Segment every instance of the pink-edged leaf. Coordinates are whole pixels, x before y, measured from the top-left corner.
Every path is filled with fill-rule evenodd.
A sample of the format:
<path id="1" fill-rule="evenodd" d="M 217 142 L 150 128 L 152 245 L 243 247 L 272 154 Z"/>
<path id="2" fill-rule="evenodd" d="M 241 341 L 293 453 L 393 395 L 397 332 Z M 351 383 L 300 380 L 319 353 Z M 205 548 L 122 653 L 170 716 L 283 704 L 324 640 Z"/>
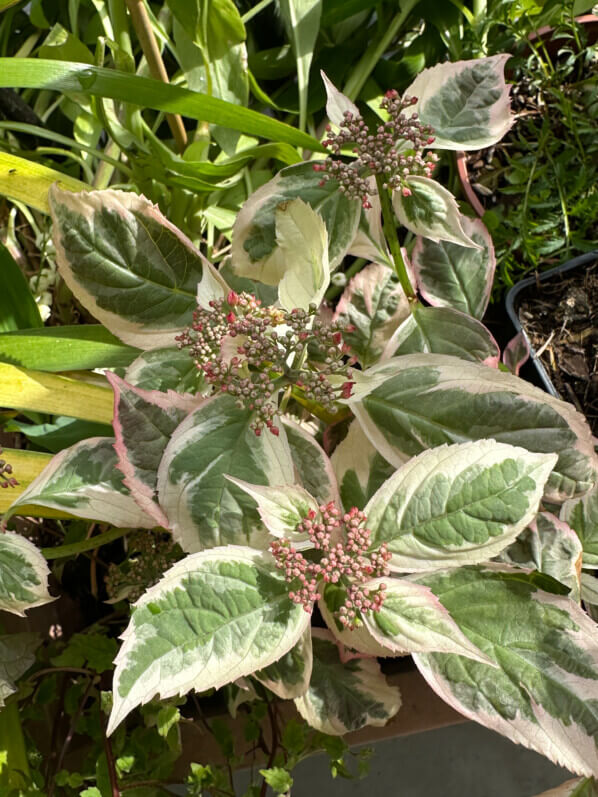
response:
<path id="1" fill-rule="evenodd" d="M 359 111 L 356 105 L 347 97 L 334 86 L 323 70 L 320 70 L 320 74 L 325 86 L 327 98 L 326 109 L 327 116 L 332 123 L 339 127 L 344 120 L 344 115 L 347 111 L 352 114 L 354 118 L 359 115 Z"/>
<path id="2" fill-rule="evenodd" d="M 396 356 L 421 352 L 454 355 L 466 360 L 482 363 L 493 368 L 498 368 L 500 351 L 495 339 L 482 323 L 468 315 L 448 307 L 430 307 L 416 306 L 390 339 L 383 354 L 383 360 Z"/>
<path id="3" fill-rule="evenodd" d="M 158 504 L 156 495 L 157 471 L 165 449 L 174 431 L 188 413 L 202 402 L 196 396 L 180 394 L 173 391 L 145 390 L 131 385 L 113 373 L 108 373 L 107 377 L 114 390 L 114 412 L 113 425 L 115 433 L 115 449 L 119 462 L 118 467 L 124 476 L 124 482 L 137 504 L 161 526 L 168 527 L 168 520 Z"/>
<path id="4" fill-rule="evenodd" d="M 529 358 L 530 354 L 530 348 L 524 333 L 520 330 L 509 342 L 503 351 L 502 362 L 513 374 L 518 375 L 521 368 Z"/>
<path id="5" fill-rule="evenodd" d="M 464 232 L 479 247 L 475 249 L 449 241 L 432 241 L 424 232 L 417 240 L 412 253 L 412 263 L 419 292 L 431 305 L 451 307 L 478 319 L 483 317 L 489 301 L 496 265 L 495 254 L 491 236 L 483 223 L 479 220 L 461 216 L 460 221 Z"/>
<path id="6" fill-rule="evenodd" d="M 418 114 L 421 122 L 432 126 L 435 135 L 434 148 L 452 150 L 477 150 L 491 146 L 501 140 L 513 124 L 514 118 L 511 113 L 509 96 L 510 88 L 505 82 L 504 66 L 511 56 L 504 53 L 495 56 L 451 63 L 441 63 L 422 71 L 406 91 L 407 95 L 418 98 L 413 110 Z"/>
<path id="7" fill-rule="evenodd" d="M 351 279 L 337 306 L 334 319 L 347 325 L 347 330 L 343 334 L 343 339 L 364 368 L 368 367 L 379 360 L 388 341 L 393 333 L 409 314 L 408 302 L 396 276 L 390 268 L 376 263 L 371 263 Z"/>
<path id="8" fill-rule="evenodd" d="M 457 711 L 518 743 L 535 750 L 574 773 L 590 776 L 598 771 L 598 627 L 570 597 L 539 589 L 534 574 L 501 565 L 489 565 L 440 571 L 419 577 L 417 581 L 429 587 L 467 637 L 492 661 L 492 666 L 453 654 L 414 654 L 414 662 L 431 687 Z"/>
<path id="9" fill-rule="evenodd" d="M 456 200 L 450 192 L 433 179 L 419 176 L 412 176 L 407 179 L 409 194 L 405 195 L 402 191 L 394 191 L 392 197 L 393 208 L 400 223 L 417 236 L 423 236 L 435 242 L 446 241 L 465 247 L 480 248 L 480 244 L 471 239 L 464 227 L 464 217 L 460 214 Z"/>

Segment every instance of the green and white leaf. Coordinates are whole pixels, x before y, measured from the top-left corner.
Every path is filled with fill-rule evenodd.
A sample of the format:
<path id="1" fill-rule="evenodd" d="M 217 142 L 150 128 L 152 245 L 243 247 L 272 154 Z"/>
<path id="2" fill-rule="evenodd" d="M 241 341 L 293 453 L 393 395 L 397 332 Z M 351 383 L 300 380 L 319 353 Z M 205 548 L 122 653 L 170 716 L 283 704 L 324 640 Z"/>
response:
<path id="1" fill-rule="evenodd" d="M 446 241 L 469 247 L 478 248 L 478 244 L 471 239 L 464 229 L 456 200 L 450 192 L 433 179 L 419 176 L 410 176 L 406 182 L 411 192 L 411 196 L 405 196 L 399 191 L 393 191 L 392 202 L 395 213 L 401 224 L 416 235 L 425 237 L 437 242 Z"/>
<path id="2" fill-rule="evenodd" d="M 308 626 L 297 643 L 279 659 L 267 667 L 255 672 L 252 676 L 283 700 L 296 698 L 304 694 L 308 687 L 311 677 L 313 660 L 311 628 Z"/>
<path id="3" fill-rule="evenodd" d="M 510 546 L 500 554 L 500 561 L 520 567 L 534 569 L 551 576 L 569 588 L 571 599 L 580 602 L 580 580 L 582 547 L 578 536 L 567 524 L 548 512 L 539 512 L 537 516 Z"/>
<path id="4" fill-rule="evenodd" d="M 239 546 L 226 546 L 188 556 L 171 568 L 157 584 L 149 589 L 135 605 L 129 625 L 122 637 L 123 643 L 115 661 L 113 692 L 114 702 L 107 733 L 112 732 L 133 709 L 157 696 L 162 699 L 185 694 L 192 689 L 198 692 L 215 689 L 273 663 L 295 645 L 309 624 L 310 615 L 289 599 L 286 582 L 276 572 L 273 559 L 269 554 Z"/>
<path id="5" fill-rule="evenodd" d="M 372 497 L 364 510 L 371 531 L 370 550 L 376 550 L 384 542 L 393 556 L 388 565 L 394 572 L 420 572 L 446 566 L 455 566 L 486 561 L 507 547 L 534 518 L 547 480 L 556 461 L 555 454 L 533 454 L 524 449 L 488 440 L 438 447 L 417 455 L 399 469 Z"/>
<path id="6" fill-rule="evenodd" d="M 374 657 L 397 657 L 399 653 L 391 651 L 388 646 L 384 646 L 375 639 L 364 624 L 350 630 L 344 627 L 337 621 L 335 614 L 343 604 L 346 598 L 346 589 L 335 584 L 323 584 L 322 596 L 318 602 L 318 607 L 329 630 L 337 641 L 341 643 L 346 650 L 353 650 Z"/>
<path id="7" fill-rule="evenodd" d="M 411 261 L 419 292 L 432 306 L 449 307 L 481 320 L 485 313 L 490 297 L 496 265 L 495 253 L 491 236 L 481 220 L 460 216 L 461 225 L 466 234 L 479 248 L 473 248 L 444 240 L 434 241 L 427 237 L 418 237 L 411 255 Z"/>
<path id="8" fill-rule="evenodd" d="M 40 643 L 39 634 L 25 632 L 5 635 L 0 636 L 0 708 L 5 705 L 6 698 L 17 691 L 14 683 L 35 663 L 35 651 Z"/>
<path id="9" fill-rule="evenodd" d="M 131 363 L 125 373 L 125 380 L 130 384 L 145 390 L 158 390 L 165 392 L 171 390 L 181 393 L 192 393 L 201 392 L 205 385 L 202 377 L 193 360 L 186 349 L 171 348 L 162 348 L 144 352 Z"/>
<path id="10" fill-rule="evenodd" d="M 331 633 L 322 629 L 312 629 L 313 667 L 309 688 L 303 696 L 295 699 L 297 710 L 310 726 L 326 734 L 341 735 L 368 725 L 383 726 L 397 713 L 402 702 L 398 688 L 389 686 L 375 659 L 354 659 L 344 664 L 340 661 L 338 648 Z"/>
<path id="11" fill-rule="evenodd" d="M 54 600 L 48 591 L 49 568 L 45 559 L 37 547 L 26 538 L 18 534 L 7 532 L 0 534 L 0 609 L 21 616 L 25 616 L 25 610 L 46 604 Z"/>
<path id="12" fill-rule="evenodd" d="M 575 778 L 566 782 L 559 786 L 544 792 L 536 797 L 598 797 L 598 790 L 594 778 Z"/>
<path id="13" fill-rule="evenodd" d="M 360 115 L 358 108 L 352 101 L 336 88 L 323 70 L 320 70 L 320 74 L 325 87 L 327 99 L 326 106 L 326 114 L 331 123 L 339 127 L 344 120 L 344 115 L 347 111 L 352 114 L 354 118 Z"/>
<path id="14" fill-rule="evenodd" d="M 379 360 L 386 345 L 394 332 L 409 315 L 409 304 L 396 276 L 389 267 L 375 263 L 371 263 L 353 277 L 340 299 L 335 312 L 335 320 L 343 322 L 350 328 L 343 333 L 343 339 L 365 369 Z"/>
<path id="15" fill-rule="evenodd" d="M 354 420 L 350 425 L 347 435 L 337 446 L 332 454 L 331 461 L 338 481 L 342 503 L 346 511 L 355 506 L 363 510 L 368 501 L 381 486 L 395 472 L 396 467 L 390 464 L 379 454 L 363 431 L 358 421 Z"/>
<path id="16" fill-rule="evenodd" d="M 296 526 L 309 515 L 309 511 L 318 512 L 318 503 L 305 489 L 297 485 L 275 486 L 271 487 L 251 484 L 243 480 L 228 476 L 227 479 L 253 498 L 257 505 L 257 509 L 261 519 L 268 531 L 276 537 L 289 539 L 297 550 L 302 550 L 313 546 L 307 532 L 297 533 Z"/>
<path id="17" fill-rule="evenodd" d="M 491 438 L 503 443 L 516 444 L 538 453 L 555 452 L 560 457 L 546 487 L 545 497 L 549 502 L 560 503 L 569 497 L 584 494 L 596 483 L 598 462 L 587 421 L 570 404 L 555 398 L 515 376 L 486 366 L 447 355 L 431 354 L 413 354 L 394 358 L 362 372 L 353 371 L 354 386 L 352 397 L 344 402 L 349 404 L 372 443 L 387 460 L 398 467 L 405 458 L 441 444 Z"/>
<path id="18" fill-rule="evenodd" d="M 278 285 L 286 271 L 285 255 L 276 244 L 276 210 L 281 204 L 299 197 L 321 216 L 326 226 L 328 238 L 328 259 L 331 272 L 339 265 L 351 244 L 355 235 L 360 216 L 360 203 L 356 200 L 348 200 L 331 181 L 320 187 L 320 175 L 314 171 L 312 161 L 283 168 L 274 178 L 254 192 L 240 210 L 233 229 L 232 252 L 232 267 L 238 275 L 270 285 Z"/>
<path id="19" fill-rule="evenodd" d="M 65 511 L 71 515 L 123 527 L 152 528 L 156 521 L 137 505 L 124 483 L 123 474 L 117 469 L 118 459 L 114 447 L 115 439 L 96 437 L 84 440 L 56 454 L 41 473 L 19 496 L 5 515 L 5 520 L 17 510 L 19 506 L 36 505 Z"/>
<path id="20" fill-rule="evenodd" d="M 567 523 L 577 534 L 581 541 L 583 549 L 583 568 L 598 569 L 598 488 L 595 488 L 581 498 L 569 500 L 563 503 L 560 514 L 560 519 Z"/>
<path id="21" fill-rule="evenodd" d="M 338 488 L 334 471 L 330 460 L 312 434 L 301 426 L 288 418 L 282 418 L 287 437 L 296 475 L 295 481 L 299 482 L 316 500 L 319 505 L 333 502 L 340 504 Z"/>
<path id="22" fill-rule="evenodd" d="M 478 362 L 491 367 L 498 367 L 500 351 L 496 341 L 484 325 L 470 316 L 447 307 L 427 307 L 416 304 L 408 317 L 396 331 L 388 342 L 383 354 L 382 361 L 391 357 L 419 353 L 431 353 L 451 355 L 474 362 Z"/>
<path id="23" fill-rule="evenodd" d="M 184 329 L 191 321 L 196 302 L 196 289 L 205 268 L 212 268 L 190 241 L 145 198 L 132 193 L 112 190 L 72 193 L 52 185 L 49 194 L 59 271 L 70 289 L 89 312 L 124 342 L 145 350 L 173 344 L 173 336 Z"/>
<path id="24" fill-rule="evenodd" d="M 279 0 L 279 6 L 281 18 L 296 61 L 297 75 L 297 84 L 299 99 L 299 130 L 306 130 L 309 77 L 310 68 L 318 35 L 322 10 L 322 0 Z"/>
<path id="25" fill-rule="evenodd" d="M 421 576 L 418 581 L 431 589 L 470 641 L 493 661 L 494 667 L 454 654 L 414 654 L 415 663 L 432 688 L 457 711 L 518 743 L 535 750 L 576 774 L 589 775 L 596 771 L 598 747 L 598 630 L 594 622 L 570 598 L 541 591 L 524 572 L 495 566 L 468 567 Z"/>
<path id="26" fill-rule="evenodd" d="M 328 236 L 326 226 L 321 217 L 309 204 L 299 198 L 280 204 L 275 210 L 276 242 L 279 250 L 285 261 L 285 270 L 278 287 L 279 302 L 288 312 L 295 308 L 308 309 L 310 304 L 320 305 L 330 280 L 330 272 L 328 260 Z"/>
<path id="27" fill-rule="evenodd" d="M 490 57 L 452 63 L 442 63 L 422 71 L 406 91 L 407 95 L 419 98 L 412 109 L 419 114 L 420 122 L 433 126 L 435 138 L 434 149 L 463 150 L 477 150 L 492 146 L 502 139 L 514 122 L 510 107 L 509 95 L 510 87 L 505 84 L 504 66 L 511 56 L 507 54 L 498 54 Z"/>
<path id="28" fill-rule="evenodd" d="M 278 437 L 267 432 L 257 437 L 250 426 L 254 419 L 253 412 L 236 408 L 234 398 L 221 394 L 209 399 L 177 428 L 167 447 L 158 472 L 158 496 L 160 505 L 165 513 L 174 538 L 184 550 L 191 553 L 223 544 L 250 544 L 264 549 L 268 544 L 268 534 L 261 520 L 254 500 L 225 476 L 232 476 L 251 483 L 274 486 L 295 483 L 293 463 L 283 426 Z"/>

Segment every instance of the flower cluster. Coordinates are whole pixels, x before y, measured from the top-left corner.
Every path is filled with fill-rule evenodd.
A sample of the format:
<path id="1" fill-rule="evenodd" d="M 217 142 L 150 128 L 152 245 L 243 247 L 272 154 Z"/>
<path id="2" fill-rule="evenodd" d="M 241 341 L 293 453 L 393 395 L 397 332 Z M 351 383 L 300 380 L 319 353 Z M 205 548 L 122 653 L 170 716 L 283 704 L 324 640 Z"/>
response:
<path id="1" fill-rule="evenodd" d="M 179 545 L 173 541 L 170 535 L 145 530 L 132 533 L 128 537 L 128 558 L 121 564 L 110 563 L 105 579 L 106 590 L 110 599 L 119 600 L 126 597 L 130 602 L 134 602 L 151 586 L 158 582 L 165 571 L 181 558 L 183 553 Z"/>
<path id="2" fill-rule="evenodd" d="M 338 133 L 330 133 L 331 127 L 327 125 L 328 137 L 321 143 L 335 155 L 339 155 L 343 147 L 353 144 L 353 151 L 358 157 L 350 164 L 339 159 L 329 158 L 324 162 L 314 164 L 314 170 L 322 173 L 321 185 L 331 178 L 339 183 L 339 190 L 351 199 L 360 199 L 364 208 L 372 208 L 368 197 L 376 192 L 368 179 L 371 175 L 380 175 L 384 180 L 383 187 L 392 190 L 400 190 L 404 196 L 412 195 L 407 181 L 410 176 L 431 176 L 438 159 L 437 154 L 423 152 L 424 148 L 435 141 L 432 128 L 419 122 L 417 112 L 405 116 L 404 111 L 417 102 L 417 98 L 405 96 L 401 98 L 395 90 L 389 90 L 381 101 L 381 106 L 389 115 L 388 121 L 378 126 L 375 133 L 370 132 L 363 118 L 346 111 Z"/>
<path id="3" fill-rule="evenodd" d="M 306 611 L 311 611 L 313 602 L 321 598 L 320 583 L 342 585 L 345 589 L 345 601 L 334 614 L 341 625 L 350 630 L 361 624 L 360 614 L 367 611 L 378 612 L 384 602 L 386 586 L 383 582 L 374 591 L 364 585 L 369 579 L 389 575 L 387 563 L 391 556 L 384 543 L 377 551 L 368 553 L 370 530 L 365 527 L 366 519 L 365 514 L 355 507 L 343 515 L 333 502 L 319 507 L 318 514 L 313 509 L 296 527 L 297 534 L 307 533 L 315 549 L 323 554 L 317 563 L 309 560 L 286 539 L 274 541 L 269 545 L 278 569 L 284 571 L 285 579 L 292 588 L 288 595 L 294 603 L 303 605 Z"/>
<path id="4" fill-rule="evenodd" d="M 187 347 L 198 368 L 209 383 L 236 398 L 237 407 L 253 410 L 257 415 L 252 427 L 258 437 L 265 425 L 275 436 L 280 432 L 274 421 L 278 411 L 277 394 L 282 387 L 293 385 L 299 389 L 305 400 L 317 402 L 332 414 L 336 411 L 335 402 L 340 396 L 349 397 L 351 372 L 346 363 L 347 350 L 343 343 L 342 333 L 345 328 L 340 321 L 325 326 L 316 318 L 317 308 L 314 304 L 307 311 L 297 308 L 288 312 L 276 307 L 265 307 L 252 295 L 230 291 L 227 298 L 210 301 L 208 309 L 198 308 L 194 313 L 192 326 L 176 338 L 179 348 Z M 341 375 L 346 381 L 335 387 L 330 378 Z"/>
<path id="5" fill-rule="evenodd" d="M 0 459 L 0 487 L 3 488 L 14 487 L 18 485 L 18 481 L 11 475 L 13 471 L 12 466 L 3 459 Z M 0 453 L 1 455 L 3 450 L 0 446 Z"/>

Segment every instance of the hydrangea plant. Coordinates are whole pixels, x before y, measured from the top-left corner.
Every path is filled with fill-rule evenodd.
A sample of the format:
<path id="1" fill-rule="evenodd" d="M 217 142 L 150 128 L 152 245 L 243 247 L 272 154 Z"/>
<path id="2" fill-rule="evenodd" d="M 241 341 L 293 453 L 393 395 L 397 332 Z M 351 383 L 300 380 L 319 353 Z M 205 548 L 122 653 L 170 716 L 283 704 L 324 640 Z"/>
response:
<path id="1" fill-rule="evenodd" d="M 458 711 L 584 776 L 598 772 L 598 631 L 580 604 L 584 586 L 580 569 L 597 567 L 596 490 L 598 463 L 588 425 L 574 407 L 529 385 L 502 365 L 497 344 L 482 323 L 495 269 L 492 242 L 483 224 L 462 215 L 453 196 L 433 179 L 436 149 L 477 149 L 497 142 L 512 124 L 501 56 L 428 68 L 401 99 L 391 91 L 379 103 L 380 122 L 373 130 L 327 78 L 330 159 L 290 166 L 253 194 L 236 219 L 230 263 L 217 270 L 146 198 L 114 190 L 74 194 L 52 187 L 50 198 L 59 271 L 79 301 L 121 341 L 141 351 L 124 373 L 106 373 L 114 395 L 114 437 L 87 439 L 59 453 L 13 503 L 9 516 L 22 506 L 39 505 L 130 529 L 167 529 L 185 555 L 136 601 L 116 659 L 110 733 L 141 703 L 254 679 L 283 699 L 291 699 L 310 725 L 331 735 L 386 721 L 400 709 L 399 691 L 386 683 L 375 657 L 411 655 L 428 684 Z M 0 560 L 18 579 L 0 578 L 0 607 L 17 613 L 49 600 L 46 562 L 34 546 L 14 533 L 0 535 Z M 349 282 L 333 313 L 323 302 L 332 274 L 348 253 L 372 260 Z M 398 224 L 416 236 L 409 259 L 398 238 Z"/>

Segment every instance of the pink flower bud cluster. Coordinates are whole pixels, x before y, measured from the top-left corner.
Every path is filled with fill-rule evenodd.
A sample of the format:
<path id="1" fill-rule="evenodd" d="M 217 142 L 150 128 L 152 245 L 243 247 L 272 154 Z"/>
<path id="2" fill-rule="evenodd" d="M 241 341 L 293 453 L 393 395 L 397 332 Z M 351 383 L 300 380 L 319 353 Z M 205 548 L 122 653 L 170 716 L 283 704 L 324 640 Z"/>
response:
<path id="1" fill-rule="evenodd" d="M 269 545 L 276 562 L 276 567 L 284 572 L 286 582 L 292 587 L 288 595 L 294 603 L 303 605 L 306 611 L 311 612 L 314 601 L 321 599 L 320 584 L 339 584 L 345 587 L 345 600 L 334 615 L 341 625 L 350 630 L 360 625 L 362 613 L 368 611 L 378 612 L 384 602 L 386 585 L 382 583 L 374 591 L 363 585 L 367 580 L 389 574 L 387 563 L 391 556 L 385 544 L 381 545 L 378 551 L 368 552 L 371 531 L 365 527 L 366 519 L 365 514 L 355 507 L 343 515 L 333 502 L 319 507 L 318 514 L 313 510 L 296 526 L 296 532 L 303 535 L 307 533 L 315 549 L 322 554 L 317 562 L 311 561 L 293 547 L 288 539 L 276 540 Z"/>
<path id="2" fill-rule="evenodd" d="M 334 155 L 340 155 L 342 148 L 351 145 L 357 157 L 351 164 L 338 159 L 330 158 L 323 162 L 314 164 L 314 171 L 323 173 L 320 185 L 331 179 L 339 182 L 339 190 L 351 199 L 360 199 L 364 208 L 372 208 L 368 196 L 375 193 L 368 180 L 371 175 L 380 175 L 384 180 L 383 187 L 390 190 L 400 190 L 404 196 L 411 196 L 408 180 L 409 176 L 420 176 L 431 177 L 438 159 L 435 153 L 424 153 L 424 148 L 435 142 L 431 126 L 419 123 L 417 112 L 406 116 L 403 112 L 416 102 L 418 98 L 405 96 L 401 98 L 395 90 L 389 90 L 381 101 L 381 107 L 389 114 L 389 120 L 377 127 L 375 133 L 371 133 L 362 117 L 346 111 L 338 133 L 330 133 L 331 127 L 327 125 L 328 137 L 322 142 L 323 146 L 329 148 Z"/>
<path id="3" fill-rule="evenodd" d="M 3 488 L 14 487 L 18 485 L 18 481 L 11 475 L 13 471 L 12 466 L 3 459 L 0 459 L 0 487 Z M 3 450 L 0 446 L 0 453 L 1 455 Z"/>
<path id="4" fill-rule="evenodd" d="M 279 308 L 265 307 L 252 295 L 230 291 L 227 298 L 211 301 L 209 310 L 198 308 L 194 313 L 192 326 L 175 338 L 179 348 L 189 347 L 189 353 L 207 381 L 235 398 L 238 408 L 255 411 L 256 417 L 251 427 L 259 437 L 264 426 L 277 436 L 280 432 L 274 421 L 278 413 L 278 391 L 288 385 L 295 385 L 306 400 L 317 402 L 333 414 L 336 410 L 335 402 L 339 397 L 348 398 L 351 392 L 351 372 L 346 363 L 347 347 L 343 344 L 342 333 L 346 328 L 340 321 L 325 325 L 315 318 L 318 308 L 312 304 L 308 311 L 298 308 L 288 312 Z M 341 374 L 347 379 L 340 387 L 334 387 L 329 378 Z"/>

